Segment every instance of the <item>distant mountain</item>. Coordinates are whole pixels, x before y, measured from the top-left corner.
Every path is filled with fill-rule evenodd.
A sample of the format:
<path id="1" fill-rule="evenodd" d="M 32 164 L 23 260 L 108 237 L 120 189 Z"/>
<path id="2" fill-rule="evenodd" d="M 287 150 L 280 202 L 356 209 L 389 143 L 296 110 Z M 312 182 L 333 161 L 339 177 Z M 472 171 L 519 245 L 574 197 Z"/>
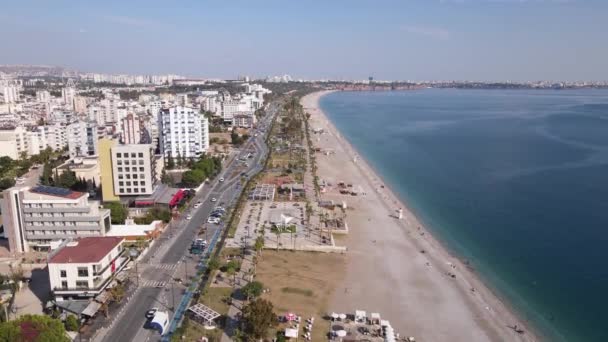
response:
<path id="1" fill-rule="evenodd" d="M 43 77 L 47 76 L 62 77 L 73 77 L 79 75 L 78 71 L 58 66 L 34 65 L 0 65 L 0 73 L 12 74 L 15 75 L 20 76 Z"/>

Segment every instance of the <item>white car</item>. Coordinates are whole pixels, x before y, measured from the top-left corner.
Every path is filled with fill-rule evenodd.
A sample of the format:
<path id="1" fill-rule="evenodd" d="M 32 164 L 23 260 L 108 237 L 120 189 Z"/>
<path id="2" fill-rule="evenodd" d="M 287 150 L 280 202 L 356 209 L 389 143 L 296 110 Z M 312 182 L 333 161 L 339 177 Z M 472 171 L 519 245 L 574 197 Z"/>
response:
<path id="1" fill-rule="evenodd" d="M 199 208 L 200 206 L 199 202 L 198 204 L 197 202 L 194 206 L 194 208 Z"/>
<path id="2" fill-rule="evenodd" d="M 192 219 L 192 215 L 188 214 L 186 217 L 186 220 L 188 220 Z"/>
<path id="3" fill-rule="evenodd" d="M 211 198 L 211 202 L 215 202 L 218 200 L 215 198 Z"/>
<path id="4" fill-rule="evenodd" d="M 224 178 L 222 176 L 220 179 L 219 177 L 219 182 L 224 182 Z"/>

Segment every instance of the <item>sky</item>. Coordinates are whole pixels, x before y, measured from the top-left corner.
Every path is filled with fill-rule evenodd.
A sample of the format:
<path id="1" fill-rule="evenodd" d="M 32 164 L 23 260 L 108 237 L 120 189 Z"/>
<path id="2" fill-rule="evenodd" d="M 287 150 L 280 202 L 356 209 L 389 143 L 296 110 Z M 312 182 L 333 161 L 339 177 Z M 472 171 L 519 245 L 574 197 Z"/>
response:
<path id="1" fill-rule="evenodd" d="M 241 74 L 255 77 L 288 74 L 295 78 L 314 79 L 356 79 L 425 80 L 532 81 L 537 80 L 608 80 L 608 0 L 316 0 L 170 1 L 62 1 L 0 0 L 0 64 L 37 64 L 65 66 L 85 72 L 143 74 L 174 73 L 193 77 L 234 78 Z"/>

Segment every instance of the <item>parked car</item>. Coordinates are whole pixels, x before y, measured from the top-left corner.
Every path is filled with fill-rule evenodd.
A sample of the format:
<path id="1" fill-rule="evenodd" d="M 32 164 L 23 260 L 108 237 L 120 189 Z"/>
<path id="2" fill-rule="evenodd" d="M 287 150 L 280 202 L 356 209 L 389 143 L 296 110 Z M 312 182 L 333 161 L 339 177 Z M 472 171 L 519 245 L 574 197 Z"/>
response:
<path id="1" fill-rule="evenodd" d="M 222 176 L 220 179 L 219 177 L 219 182 L 224 182 L 224 178 Z"/>
<path id="2" fill-rule="evenodd" d="M 213 197 L 212 199 L 211 197 L 211 202 L 216 202 L 217 200 L 217 199 Z"/>
<path id="3" fill-rule="evenodd" d="M 186 217 L 186 220 L 191 220 L 192 219 L 192 215 L 188 214 Z"/>

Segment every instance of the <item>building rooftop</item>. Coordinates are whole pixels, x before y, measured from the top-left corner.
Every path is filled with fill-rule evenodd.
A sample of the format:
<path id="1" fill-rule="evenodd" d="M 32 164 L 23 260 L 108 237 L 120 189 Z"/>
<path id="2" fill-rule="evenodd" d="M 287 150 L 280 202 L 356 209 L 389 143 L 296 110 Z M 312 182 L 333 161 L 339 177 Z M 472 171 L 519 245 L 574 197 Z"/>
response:
<path id="1" fill-rule="evenodd" d="M 70 242 L 57 251 L 50 259 L 48 263 L 89 263 L 98 262 L 118 245 L 122 243 L 123 239 L 122 237 L 85 237 Z"/>
<path id="2" fill-rule="evenodd" d="M 77 199 L 86 194 L 85 193 L 74 191 L 65 188 L 46 186 L 40 185 L 30 189 L 31 194 L 32 193 L 64 198 L 71 199 Z"/>

